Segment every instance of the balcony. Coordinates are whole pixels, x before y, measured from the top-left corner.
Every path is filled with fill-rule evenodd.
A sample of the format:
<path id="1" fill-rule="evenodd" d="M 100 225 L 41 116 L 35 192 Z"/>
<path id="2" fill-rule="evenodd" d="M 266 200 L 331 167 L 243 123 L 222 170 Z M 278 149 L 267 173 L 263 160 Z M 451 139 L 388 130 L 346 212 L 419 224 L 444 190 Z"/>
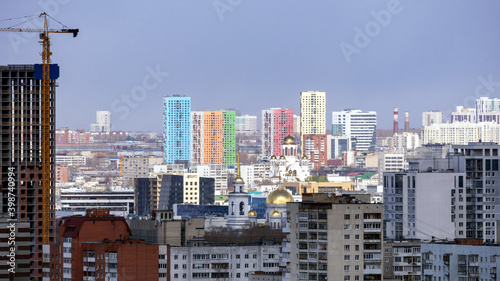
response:
<path id="1" fill-rule="evenodd" d="M 366 223 L 381 223 L 382 221 L 382 219 L 364 219 L 363 222 Z"/>
<path id="2" fill-rule="evenodd" d="M 365 274 L 381 274 L 382 270 L 379 268 L 377 269 L 364 269 L 363 272 Z"/>
<path id="3" fill-rule="evenodd" d="M 381 229 L 379 228 L 365 228 L 364 231 L 364 233 L 380 233 L 381 231 Z"/>

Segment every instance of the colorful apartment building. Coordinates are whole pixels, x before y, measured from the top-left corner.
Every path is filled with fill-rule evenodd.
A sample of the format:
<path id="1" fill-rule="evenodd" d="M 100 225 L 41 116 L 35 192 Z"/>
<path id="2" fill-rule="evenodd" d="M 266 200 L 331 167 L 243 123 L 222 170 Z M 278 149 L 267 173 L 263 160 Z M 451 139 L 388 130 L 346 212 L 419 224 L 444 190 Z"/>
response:
<path id="1" fill-rule="evenodd" d="M 190 161 L 191 155 L 191 120 L 190 116 L 191 108 L 191 98 L 189 97 L 175 95 L 164 97 L 163 103 L 163 120 L 164 157 L 164 162 L 171 164 L 182 163 L 186 163 Z"/>
<path id="2" fill-rule="evenodd" d="M 262 156 L 268 158 L 272 156 L 282 156 L 282 151 L 281 147 L 284 137 L 291 136 L 294 134 L 294 117 L 292 109 L 270 108 L 271 109 L 262 110 Z"/>
<path id="3" fill-rule="evenodd" d="M 223 164 L 231 166 L 235 165 L 236 150 L 235 139 L 235 111 L 193 111 L 191 114 L 191 140 L 192 144 L 191 163 L 200 165 L 207 164 Z"/>

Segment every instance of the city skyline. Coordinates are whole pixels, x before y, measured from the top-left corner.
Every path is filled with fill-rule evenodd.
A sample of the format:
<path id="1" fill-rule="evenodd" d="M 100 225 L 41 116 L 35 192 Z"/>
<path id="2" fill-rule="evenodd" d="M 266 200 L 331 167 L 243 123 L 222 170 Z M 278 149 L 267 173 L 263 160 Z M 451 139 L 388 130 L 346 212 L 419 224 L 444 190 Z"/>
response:
<path id="1" fill-rule="evenodd" d="M 57 103 L 56 126 L 88 130 L 97 110 L 111 110 L 114 130 L 160 132 L 162 128 L 162 100 L 164 96 L 180 94 L 192 97 L 192 110 L 215 110 L 223 108 L 232 108 L 257 117 L 262 109 L 274 107 L 288 108 L 300 112 L 300 92 L 312 90 L 326 92 L 326 113 L 353 108 L 378 112 L 378 128 L 391 129 L 393 107 L 398 107 L 401 112 L 410 111 L 410 128 L 421 127 L 420 112 L 436 109 L 445 112 L 445 120 L 457 105 L 470 106 L 478 96 L 498 96 L 500 76 L 497 66 L 499 56 L 494 47 L 498 45 L 497 14 L 500 4 L 492 1 L 477 3 L 445 1 L 438 3 L 427 1 L 389 1 L 325 3 L 224 1 L 220 0 L 196 5 L 180 2 L 151 2 L 147 4 L 128 2 L 95 2 L 49 1 L 33 3 L 4 3 L 0 14 L 0 20 L 46 12 L 69 27 L 81 29 L 78 38 L 71 40 L 52 38 L 53 61 L 61 66 Z M 35 34 L 10 33 L 2 32 L 0 43 L 2 65 L 41 63 L 40 48 Z M 0 27 L 8 27 L 20 22 L 0 21 Z M 332 121 L 327 117 L 327 130 Z"/>

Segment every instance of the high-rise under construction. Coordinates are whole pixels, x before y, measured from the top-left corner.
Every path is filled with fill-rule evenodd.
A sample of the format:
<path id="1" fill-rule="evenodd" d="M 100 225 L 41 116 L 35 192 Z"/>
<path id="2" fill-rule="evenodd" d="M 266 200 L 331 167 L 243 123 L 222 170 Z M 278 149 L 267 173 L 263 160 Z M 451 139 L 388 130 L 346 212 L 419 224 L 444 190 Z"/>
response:
<path id="1" fill-rule="evenodd" d="M 43 254 L 42 250 L 43 240 L 42 234 L 43 220 L 42 160 L 42 86 L 41 82 L 43 69 L 41 65 L 10 65 L 0 66 L 1 112 L 1 128 L 0 132 L 1 144 L 0 180 L 2 193 L 1 209 L 4 220 L 10 225 L 14 225 L 14 232 L 7 236 L 0 236 L 0 247 L 5 250 L 8 246 L 8 238 L 13 236 L 17 239 L 15 252 L 16 271 L 15 280 L 33 279 L 37 280 L 42 278 Z M 54 243 L 54 162 L 55 140 L 55 89 L 59 71 L 57 65 L 50 65 L 50 94 L 49 115 L 50 177 L 49 208 L 49 242 Z M 18 233 L 26 232 L 25 225 L 29 225 L 29 243 L 25 243 L 28 238 Z M 0 271 L 0 278 L 10 273 L 3 267 Z M 8 261 L 9 257 L 1 256 L 0 262 L 3 266 Z M 23 226 L 22 230 L 16 226 Z"/>

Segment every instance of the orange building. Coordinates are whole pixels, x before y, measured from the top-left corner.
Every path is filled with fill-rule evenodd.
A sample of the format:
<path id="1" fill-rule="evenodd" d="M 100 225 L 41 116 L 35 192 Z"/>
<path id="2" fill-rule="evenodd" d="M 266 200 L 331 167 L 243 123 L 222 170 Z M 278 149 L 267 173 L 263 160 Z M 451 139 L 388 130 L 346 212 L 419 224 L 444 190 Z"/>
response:
<path id="1" fill-rule="evenodd" d="M 44 277 L 48 277 L 52 280 L 82 280 L 88 277 L 92 279 L 139 280 L 158 280 L 159 276 L 168 278 L 168 263 L 169 249 L 167 245 L 155 245 L 145 244 L 144 240 L 137 240 L 131 239 L 131 230 L 123 217 L 113 217 L 109 215 L 109 210 L 88 210 L 85 217 L 76 216 L 61 218 L 59 225 L 58 245 L 45 245 L 43 254 L 44 262 Z"/>
<path id="2" fill-rule="evenodd" d="M 203 132 L 204 140 L 203 147 L 204 151 L 203 156 L 203 163 L 219 164 L 223 164 L 223 136 L 222 131 L 223 119 L 223 113 L 220 111 L 204 111 L 204 117 Z"/>
<path id="3" fill-rule="evenodd" d="M 68 165 L 66 164 L 56 164 L 56 182 L 69 182 L 69 174 Z"/>
<path id="4" fill-rule="evenodd" d="M 322 167 L 327 167 L 327 136 L 323 134 L 304 134 L 303 137 L 304 143 L 302 149 L 303 155 L 307 156 L 313 164 L 313 169 L 318 170 Z"/>

